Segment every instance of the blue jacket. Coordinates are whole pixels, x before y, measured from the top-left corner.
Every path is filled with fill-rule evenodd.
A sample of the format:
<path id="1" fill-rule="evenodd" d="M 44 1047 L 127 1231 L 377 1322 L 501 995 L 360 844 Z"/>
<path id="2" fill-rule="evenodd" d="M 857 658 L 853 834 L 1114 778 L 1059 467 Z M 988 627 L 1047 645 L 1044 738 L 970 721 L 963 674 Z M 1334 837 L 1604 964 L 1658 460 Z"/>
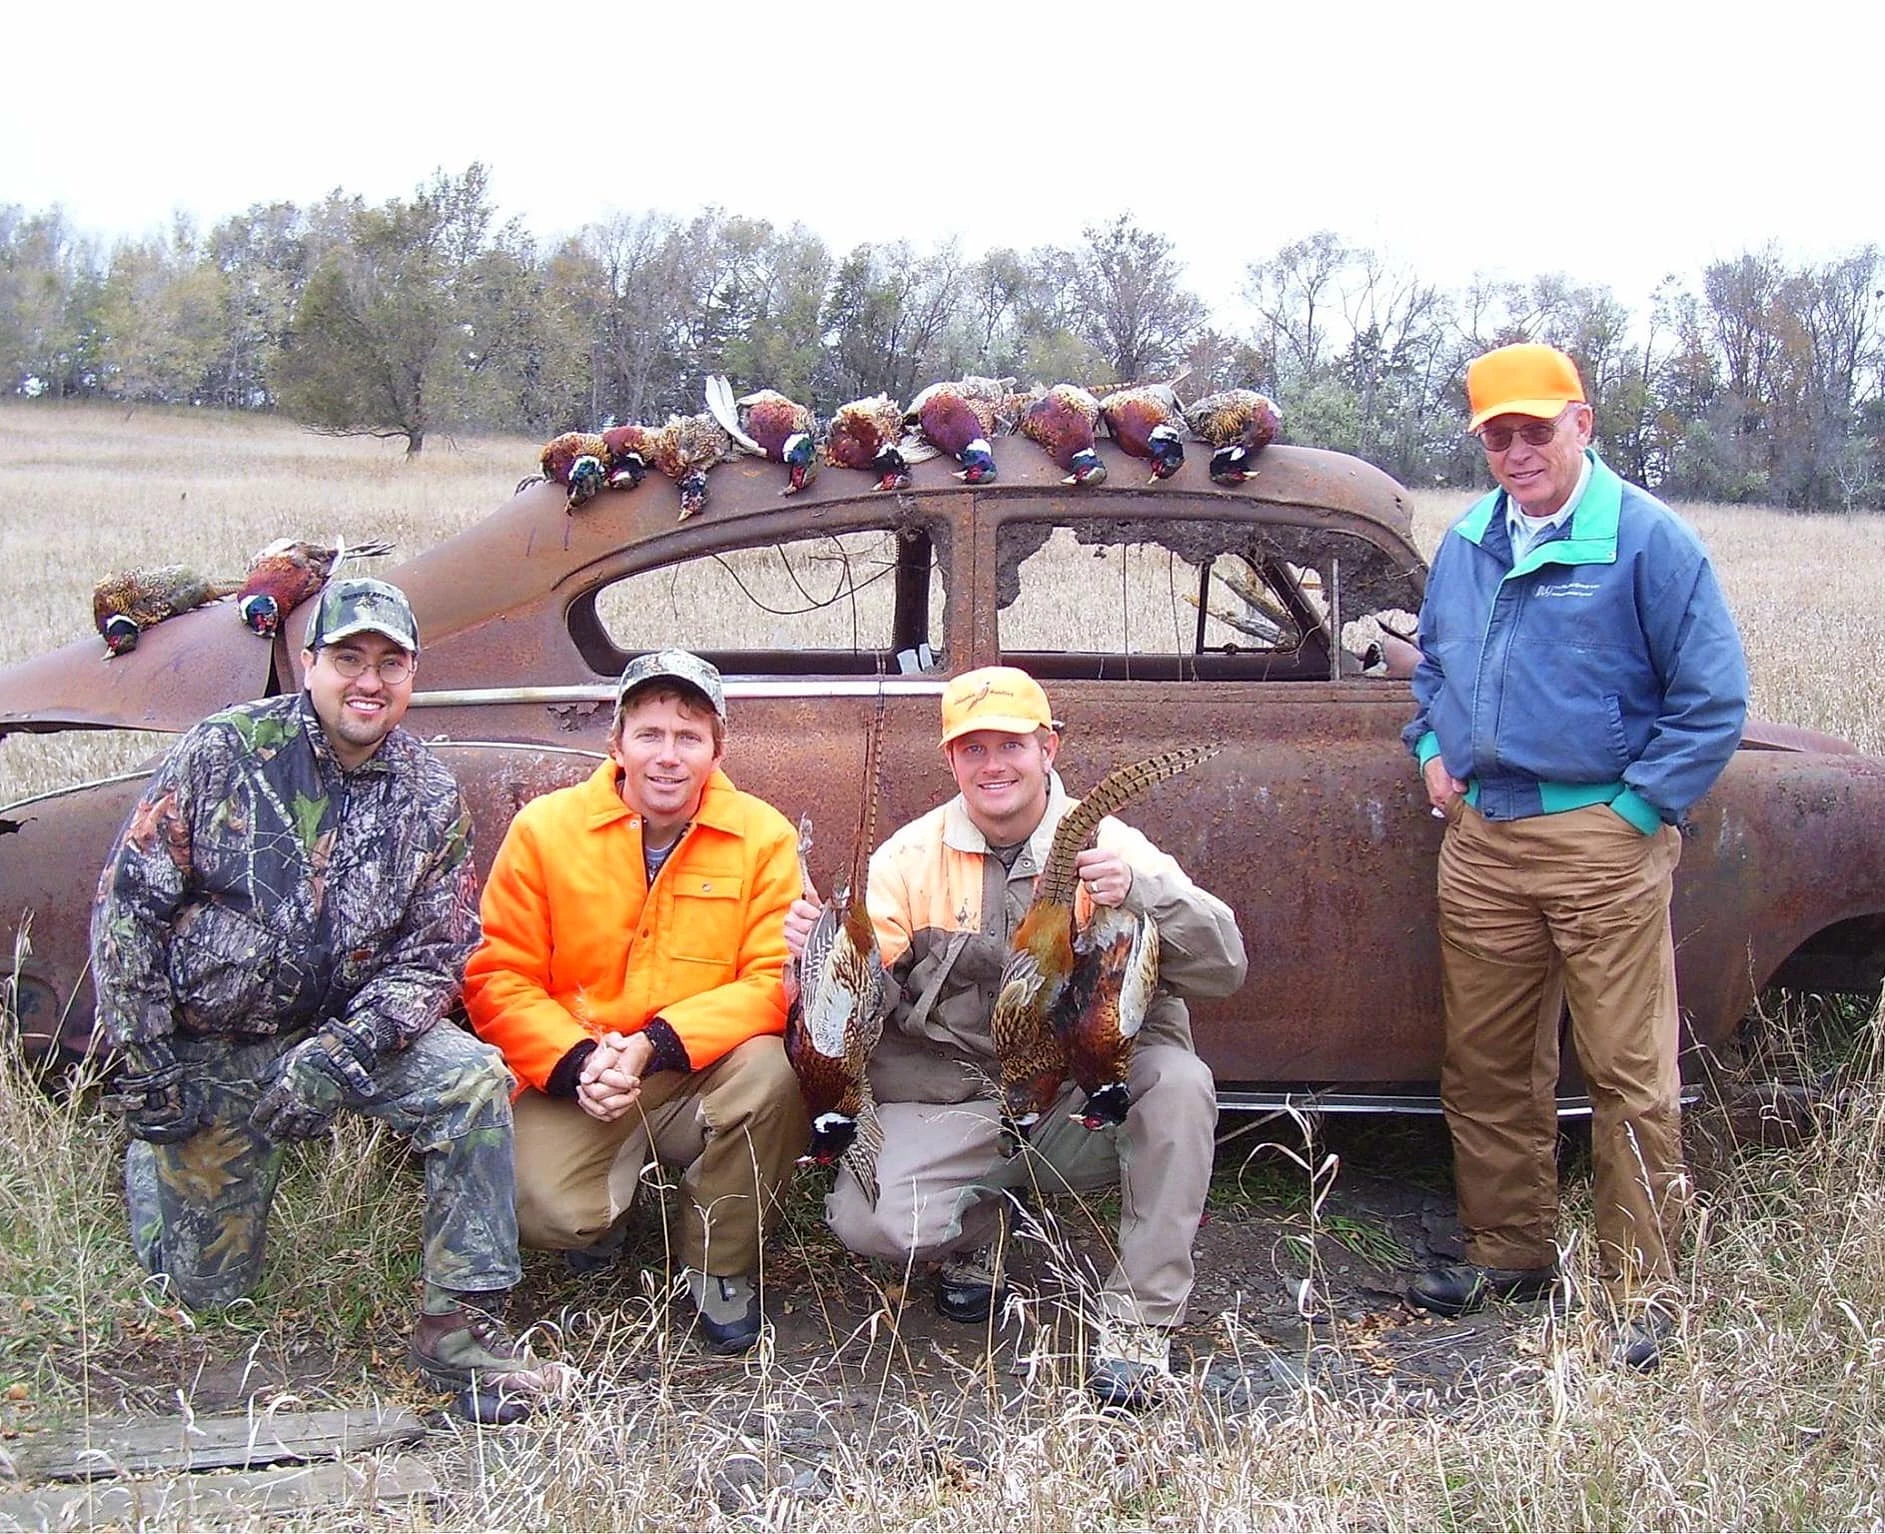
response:
<path id="1" fill-rule="evenodd" d="M 1509 820 L 1603 802 L 1646 833 L 1679 820 L 1711 785 L 1738 746 L 1746 712 L 1747 678 L 1741 643 L 1705 550 L 1694 532 L 1648 493 L 1624 482 L 1592 452 L 1590 481 L 1572 516 L 1513 566 L 1502 490 L 1483 497 L 1448 531 L 1433 562 L 1419 621 L 1420 662 L 1412 683 L 1418 710 L 1402 736 L 1421 765 L 1438 753 L 1452 776 L 1469 784 L 1468 800 L 1490 819 Z"/>

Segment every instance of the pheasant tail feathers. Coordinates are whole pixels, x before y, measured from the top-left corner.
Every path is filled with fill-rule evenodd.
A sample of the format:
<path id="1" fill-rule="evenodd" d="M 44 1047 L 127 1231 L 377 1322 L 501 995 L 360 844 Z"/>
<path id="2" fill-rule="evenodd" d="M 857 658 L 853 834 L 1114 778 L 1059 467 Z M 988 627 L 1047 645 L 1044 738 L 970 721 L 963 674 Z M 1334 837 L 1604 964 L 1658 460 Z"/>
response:
<path id="1" fill-rule="evenodd" d="M 855 1122 L 855 1138 L 839 1159 L 857 1179 L 873 1207 L 878 1197 L 877 1161 L 883 1146 L 884 1136 L 875 1101 L 866 1078 L 860 1085 Z"/>
<path id="2" fill-rule="evenodd" d="M 1100 820 L 1156 784 L 1183 773 L 1216 755 L 1220 747 L 1212 745 L 1173 749 L 1117 769 L 1105 776 L 1062 820 L 1055 833 L 1036 892 L 1035 903 L 1072 901 L 1075 884 L 1074 860 L 1078 852 L 1089 843 Z"/>

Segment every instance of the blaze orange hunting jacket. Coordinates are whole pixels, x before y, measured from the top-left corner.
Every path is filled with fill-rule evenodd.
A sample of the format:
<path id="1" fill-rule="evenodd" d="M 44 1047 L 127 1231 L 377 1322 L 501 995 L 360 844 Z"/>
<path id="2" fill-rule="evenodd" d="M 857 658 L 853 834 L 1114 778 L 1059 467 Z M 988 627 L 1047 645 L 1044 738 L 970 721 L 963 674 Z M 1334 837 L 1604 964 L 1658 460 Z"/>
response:
<path id="1" fill-rule="evenodd" d="M 783 1033 L 784 916 L 801 889 L 796 831 L 781 814 L 716 771 L 708 781 L 700 809 L 649 889 L 644 878 L 640 819 L 618 796 L 616 764 L 606 761 L 585 782 L 541 796 L 517 813 L 496 856 L 482 899 L 483 941 L 466 965 L 465 1000 L 475 1031 L 501 1049 L 519 1081 L 543 1091 L 556 1064 L 579 1042 L 612 1031 L 630 1035 L 662 1017 L 686 1049 L 691 1069 L 701 1070 L 752 1036 Z"/>

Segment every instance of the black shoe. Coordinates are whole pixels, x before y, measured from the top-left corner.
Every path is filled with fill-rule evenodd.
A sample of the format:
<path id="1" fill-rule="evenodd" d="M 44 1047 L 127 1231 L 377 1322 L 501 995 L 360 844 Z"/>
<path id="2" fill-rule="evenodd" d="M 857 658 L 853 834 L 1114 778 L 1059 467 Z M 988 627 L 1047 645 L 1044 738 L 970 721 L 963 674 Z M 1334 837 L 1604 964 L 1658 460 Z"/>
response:
<path id="1" fill-rule="evenodd" d="M 1651 1306 L 1639 1316 L 1630 1318 L 1620 1325 L 1612 1362 L 1617 1366 L 1642 1373 L 1654 1372 L 1660 1366 L 1662 1346 L 1675 1336 L 1678 1328 L 1676 1318 L 1665 1310 Z"/>
<path id="2" fill-rule="evenodd" d="M 1100 1409 L 1121 1412 L 1143 1411 L 1156 1402 L 1170 1378 L 1168 1331 L 1164 1328 L 1113 1323 L 1101 1328 L 1086 1381 L 1087 1390 Z"/>
<path id="3" fill-rule="evenodd" d="M 712 1351 L 725 1355 L 748 1352 L 758 1340 L 762 1325 L 762 1311 L 756 1283 L 750 1277 L 709 1275 L 688 1268 L 684 1273 L 687 1289 L 696 1309 L 701 1334 Z"/>
<path id="4" fill-rule="evenodd" d="M 1001 1285 L 994 1268 L 992 1250 L 985 1248 L 952 1259 L 945 1263 L 939 1274 L 936 1301 L 937 1311 L 947 1319 L 965 1324 L 984 1324 L 1005 1297 L 1005 1286 Z"/>
<path id="5" fill-rule="evenodd" d="M 598 1241 L 587 1247 L 564 1250 L 562 1255 L 566 1271 L 575 1277 L 589 1277 L 612 1271 L 619 1264 L 626 1247 L 626 1226 L 606 1232 Z"/>
<path id="6" fill-rule="evenodd" d="M 1444 1316 L 1458 1316 L 1477 1311 L 1494 1299 L 1528 1303 L 1550 1292 L 1559 1277 L 1555 1268 L 1523 1269 L 1484 1268 L 1470 1263 L 1437 1267 L 1419 1274 L 1405 1291 L 1408 1303 Z"/>

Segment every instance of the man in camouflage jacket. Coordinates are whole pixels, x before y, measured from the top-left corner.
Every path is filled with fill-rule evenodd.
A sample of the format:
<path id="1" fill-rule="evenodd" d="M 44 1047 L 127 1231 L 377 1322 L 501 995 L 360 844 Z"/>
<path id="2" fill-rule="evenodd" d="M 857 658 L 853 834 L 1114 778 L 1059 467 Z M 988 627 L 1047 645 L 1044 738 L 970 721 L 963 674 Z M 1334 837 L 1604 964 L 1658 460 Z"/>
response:
<path id="1" fill-rule="evenodd" d="M 320 1136 L 344 1107 L 408 1133 L 426 1165 L 424 1307 L 412 1344 L 415 1364 L 449 1384 L 526 1399 L 568 1382 L 559 1366 L 540 1364 L 489 1312 L 520 1277 L 513 1201 L 511 1079 L 498 1051 L 442 1020 L 479 933 L 469 810 L 448 770 L 399 724 L 411 699 L 418 628 L 403 593 L 379 581 L 353 579 L 331 585 L 316 609 L 303 655 L 307 691 L 229 708 L 190 730 L 154 775 L 101 877 L 91 928 L 99 1033 L 122 1061 L 116 1103 L 128 1118 L 127 1189 L 136 1254 L 192 1307 L 225 1305 L 249 1293 L 260 1275 L 268 1214 L 288 1141 Z"/>

